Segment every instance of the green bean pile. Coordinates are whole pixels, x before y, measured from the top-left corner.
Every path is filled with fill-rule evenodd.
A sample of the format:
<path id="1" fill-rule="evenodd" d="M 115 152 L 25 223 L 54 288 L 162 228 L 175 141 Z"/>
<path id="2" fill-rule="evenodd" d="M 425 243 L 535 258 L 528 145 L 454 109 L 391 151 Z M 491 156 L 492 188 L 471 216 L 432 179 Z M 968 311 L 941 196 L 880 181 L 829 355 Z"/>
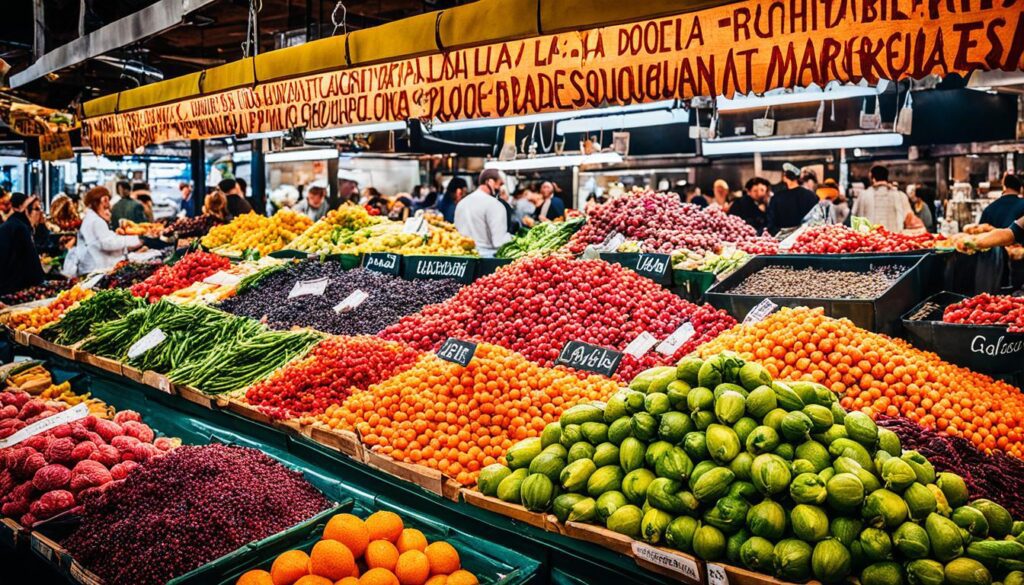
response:
<path id="1" fill-rule="evenodd" d="M 132 311 L 146 305 L 145 300 L 134 297 L 125 289 L 112 289 L 99 291 L 70 310 L 59 320 L 42 329 L 41 335 L 46 339 L 64 345 L 71 345 L 88 337 L 93 327 L 98 324 L 120 319 Z"/>

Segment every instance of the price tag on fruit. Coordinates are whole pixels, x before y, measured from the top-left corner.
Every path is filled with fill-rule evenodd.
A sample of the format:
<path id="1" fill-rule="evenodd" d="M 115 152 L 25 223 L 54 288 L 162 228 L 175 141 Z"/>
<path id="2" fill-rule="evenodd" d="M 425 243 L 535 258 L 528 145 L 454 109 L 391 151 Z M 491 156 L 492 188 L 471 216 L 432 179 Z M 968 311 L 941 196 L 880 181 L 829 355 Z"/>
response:
<path id="1" fill-rule="evenodd" d="M 166 339 L 166 335 L 159 328 L 155 328 L 134 343 L 129 348 L 127 352 L 128 359 L 135 359 L 160 344 Z"/>
<path id="2" fill-rule="evenodd" d="M 240 282 L 241 278 L 226 271 L 219 271 L 203 279 L 203 282 L 209 284 L 217 286 L 223 286 L 234 287 Z"/>
<path id="3" fill-rule="evenodd" d="M 599 251 L 608 252 L 615 252 L 621 244 L 622 244 L 626 241 L 626 237 L 616 231 L 612 231 L 606 238 L 599 247 Z"/>
<path id="4" fill-rule="evenodd" d="M 105 275 L 105 273 L 101 272 L 93 275 L 81 283 L 81 288 L 86 290 L 90 290 L 94 288 Z"/>
<path id="5" fill-rule="evenodd" d="M 663 278 L 667 272 L 671 262 L 671 256 L 667 254 L 641 253 L 638 256 L 634 271 L 641 275 L 656 280 Z"/>
<path id="6" fill-rule="evenodd" d="M 615 350 L 578 341 L 568 341 L 563 348 L 555 363 L 586 371 L 592 372 L 611 377 L 616 371 L 622 359 L 623 354 Z"/>
<path id="7" fill-rule="evenodd" d="M 696 561 L 687 557 L 663 550 L 639 541 L 632 541 L 632 551 L 635 558 L 667 570 L 680 576 L 686 581 L 693 583 L 700 583 L 701 579 L 699 570 Z"/>
<path id="8" fill-rule="evenodd" d="M 408 218 L 404 223 L 402 233 L 407 234 L 416 234 L 426 236 L 429 232 L 429 228 L 425 219 L 420 216 Z"/>
<path id="9" fill-rule="evenodd" d="M 637 358 L 641 357 L 651 349 L 658 341 L 653 335 L 646 331 L 642 332 L 624 348 L 623 353 Z"/>
<path id="10" fill-rule="evenodd" d="M 685 322 L 668 337 L 657 346 L 656 351 L 664 355 L 674 355 L 682 345 L 692 338 L 695 333 L 694 325 L 690 322 Z"/>
<path id="11" fill-rule="evenodd" d="M 334 311 L 339 314 L 353 310 L 359 307 L 369 296 L 367 292 L 357 289 L 350 294 L 333 308 Z"/>
<path id="12" fill-rule="evenodd" d="M 13 446 L 36 435 L 47 431 L 55 427 L 82 419 L 89 415 L 89 410 L 88 405 L 83 402 L 71 408 L 42 419 L 25 427 L 4 439 L 0 439 L 0 449 Z"/>
<path id="13" fill-rule="evenodd" d="M 369 253 L 364 256 L 363 268 L 367 270 L 377 272 L 398 276 L 400 272 L 400 255 L 391 253 Z"/>
<path id="14" fill-rule="evenodd" d="M 289 299 L 296 297 L 310 295 L 319 296 L 323 295 L 331 279 L 325 277 L 323 278 L 296 282 L 288 296 Z"/>
<path id="15" fill-rule="evenodd" d="M 766 298 L 750 310 L 743 321 L 743 325 L 757 323 L 761 321 L 779 307 L 769 299 Z"/>
<path id="16" fill-rule="evenodd" d="M 709 563 L 706 565 L 707 569 L 707 579 L 709 585 L 729 585 L 729 580 L 725 569 L 720 565 Z"/>
<path id="17" fill-rule="evenodd" d="M 476 343 L 461 340 L 449 337 L 437 352 L 437 356 L 443 360 L 458 364 L 464 367 L 468 366 L 474 355 L 477 347 Z"/>

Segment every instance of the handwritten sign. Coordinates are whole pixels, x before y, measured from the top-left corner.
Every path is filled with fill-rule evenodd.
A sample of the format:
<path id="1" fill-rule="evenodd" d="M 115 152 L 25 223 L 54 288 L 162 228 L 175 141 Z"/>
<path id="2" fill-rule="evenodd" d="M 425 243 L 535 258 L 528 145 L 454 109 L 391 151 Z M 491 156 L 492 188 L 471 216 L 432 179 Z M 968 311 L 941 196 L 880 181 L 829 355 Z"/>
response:
<path id="1" fill-rule="evenodd" d="M 611 377 L 616 371 L 624 354 L 614 350 L 578 341 L 568 341 L 563 348 L 555 363 L 565 365 L 570 367 Z"/>
<path id="2" fill-rule="evenodd" d="M 39 136 L 40 159 L 46 161 L 52 161 L 73 158 L 74 154 L 71 143 L 69 134 L 65 132 L 54 132 L 52 133 L 45 133 Z"/>
<path id="3" fill-rule="evenodd" d="M 369 295 L 368 293 L 359 289 L 357 289 L 332 308 L 338 314 L 351 311 L 357 308 L 368 299 Z"/>
<path id="4" fill-rule="evenodd" d="M 242 279 L 238 276 L 225 271 L 219 271 L 203 279 L 203 282 L 211 285 L 232 287 L 236 286 Z"/>
<path id="5" fill-rule="evenodd" d="M 641 357 L 651 349 L 659 341 L 653 335 L 646 331 L 643 331 L 632 341 L 624 348 L 623 353 L 637 358 Z"/>
<path id="6" fill-rule="evenodd" d="M 477 347 L 476 343 L 461 340 L 449 337 L 443 344 L 437 353 L 438 357 L 444 360 L 458 364 L 464 367 L 468 366 L 474 355 Z"/>
<path id="7" fill-rule="evenodd" d="M 692 338 L 695 333 L 694 325 L 690 322 L 685 322 L 656 347 L 656 351 L 664 355 L 674 355 L 682 345 Z"/>
<path id="8" fill-rule="evenodd" d="M 405 273 L 407 278 L 418 279 L 438 279 L 449 278 L 467 282 L 472 279 L 474 262 L 472 258 L 431 256 L 413 256 L 405 258 Z"/>
<path id="9" fill-rule="evenodd" d="M 660 549 L 639 541 L 633 541 L 632 546 L 633 555 L 637 558 L 677 574 L 685 580 L 697 583 L 701 582 L 700 573 L 695 560 L 667 551 Z"/>
<path id="10" fill-rule="evenodd" d="M 401 258 L 398 254 L 388 253 L 369 253 L 364 255 L 363 266 L 366 270 L 388 274 L 396 276 L 400 275 L 401 266 L 400 262 Z"/>
<path id="11" fill-rule="evenodd" d="M 318 279 L 301 281 L 295 283 L 288 296 L 289 299 L 301 296 L 313 295 L 316 296 L 323 296 L 330 279 L 326 277 Z"/>
<path id="12" fill-rule="evenodd" d="M 656 280 L 660 280 L 665 277 L 671 263 L 671 256 L 667 254 L 641 253 L 638 256 L 634 269 L 640 275 Z"/>
<path id="13" fill-rule="evenodd" d="M 769 299 L 765 298 L 748 312 L 743 321 L 743 324 L 751 324 L 760 322 L 775 310 L 778 306 Z"/>
<path id="14" fill-rule="evenodd" d="M 127 356 L 129 360 L 135 359 L 160 344 L 166 339 L 166 335 L 159 328 L 155 328 L 134 343 L 129 348 L 127 352 Z"/>
<path id="15" fill-rule="evenodd" d="M 36 435 L 49 430 L 55 427 L 82 419 L 89 415 L 89 410 L 88 405 L 83 402 L 73 407 L 42 419 L 24 427 L 20 430 L 9 436 L 0 440 L 0 449 L 13 446 Z"/>
<path id="16" fill-rule="evenodd" d="M 706 567 L 707 571 L 707 575 L 708 585 L 729 585 L 729 581 L 728 576 L 724 568 L 720 565 L 711 563 L 707 563 Z"/>

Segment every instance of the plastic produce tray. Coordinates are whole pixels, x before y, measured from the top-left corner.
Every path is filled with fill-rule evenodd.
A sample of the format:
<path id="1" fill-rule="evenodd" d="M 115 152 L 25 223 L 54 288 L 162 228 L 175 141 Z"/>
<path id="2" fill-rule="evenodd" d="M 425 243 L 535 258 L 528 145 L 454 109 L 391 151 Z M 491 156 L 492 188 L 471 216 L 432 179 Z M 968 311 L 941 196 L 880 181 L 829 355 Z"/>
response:
<path id="1" fill-rule="evenodd" d="M 928 298 L 904 314 L 902 319 L 906 339 L 919 348 L 934 352 L 944 359 L 979 372 L 994 375 L 1002 375 L 1024 371 L 1024 333 L 1009 333 L 1006 326 L 945 323 L 942 319 L 943 311 L 947 307 L 968 297 L 950 292 L 942 292 Z M 910 318 L 923 309 L 927 303 L 937 304 L 937 308 L 915 320 Z"/>
<path id="2" fill-rule="evenodd" d="M 867 256 L 855 258 L 838 258 L 826 256 L 810 256 L 789 255 L 785 256 L 756 256 L 731 275 L 707 291 L 706 298 L 714 306 L 725 310 L 741 321 L 752 308 L 766 298 L 780 306 L 787 307 L 807 306 L 824 308 L 826 315 L 835 318 L 847 318 L 861 328 L 892 335 L 900 329 L 900 317 L 907 309 L 920 301 L 922 295 L 918 273 L 923 257 L 919 255 L 893 256 Z M 866 272 L 878 266 L 901 266 L 906 272 L 879 297 L 872 299 L 839 299 L 804 297 L 778 297 L 766 295 L 741 295 L 728 292 L 752 274 L 770 266 L 785 266 L 797 269 L 810 268 L 821 270 L 841 270 L 857 272 Z"/>

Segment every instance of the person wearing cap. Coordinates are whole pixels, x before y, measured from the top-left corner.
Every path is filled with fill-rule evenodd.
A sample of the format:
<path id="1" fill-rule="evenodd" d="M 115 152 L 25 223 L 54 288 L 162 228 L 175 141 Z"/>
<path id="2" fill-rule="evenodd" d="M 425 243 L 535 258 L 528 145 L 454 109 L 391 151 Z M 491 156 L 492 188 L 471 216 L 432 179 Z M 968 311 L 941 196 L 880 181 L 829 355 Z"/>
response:
<path id="1" fill-rule="evenodd" d="M 144 191 L 148 193 L 148 188 L 144 188 L 144 183 L 136 183 L 134 188 L 129 182 L 121 180 L 117 182 L 115 188 L 120 198 L 111 206 L 110 219 L 110 227 L 113 231 L 119 228 L 122 219 L 131 221 L 137 223 L 143 223 L 147 221 L 143 205 L 135 199 L 136 194 Z"/>
<path id="2" fill-rule="evenodd" d="M 44 278 L 44 272 L 33 239 L 33 229 L 43 221 L 41 205 L 36 197 L 29 197 L 22 193 L 15 193 L 10 196 L 11 213 L 7 221 L 0 225 L 0 294 L 9 294 L 41 283 Z"/>
<path id="3" fill-rule="evenodd" d="M 730 205 L 728 199 L 730 192 L 729 184 L 723 179 L 717 179 L 713 184 L 712 191 L 713 199 L 707 203 L 709 207 L 718 208 L 724 212 L 728 212 Z"/>
<path id="4" fill-rule="evenodd" d="M 768 197 L 771 185 L 766 179 L 759 177 L 754 177 L 745 184 L 746 195 L 736 200 L 729 208 L 728 214 L 738 216 L 755 229 L 757 234 L 763 233 L 767 223 L 767 215 Z"/>
<path id="5" fill-rule="evenodd" d="M 508 214 L 504 205 L 497 198 L 504 183 L 501 173 L 494 169 L 485 169 L 479 176 L 479 188 L 460 201 L 455 208 L 454 226 L 458 232 L 475 240 L 477 251 L 482 258 L 493 258 L 500 247 L 512 239 L 512 235 L 509 231 Z"/>
<path id="6" fill-rule="evenodd" d="M 328 206 L 325 201 L 327 193 L 326 185 L 319 182 L 312 184 L 306 191 L 305 197 L 294 206 L 293 211 L 305 215 L 315 222 L 319 220 L 325 216 L 328 210 Z"/>
<path id="7" fill-rule="evenodd" d="M 356 172 L 346 169 L 339 169 L 337 174 L 338 188 L 338 199 L 340 204 L 349 203 L 358 204 L 360 195 L 359 189 L 360 177 Z"/>
<path id="8" fill-rule="evenodd" d="M 244 197 L 236 179 L 222 179 L 218 184 L 218 188 L 226 196 L 228 205 L 227 206 L 229 221 L 240 215 L 253 212 L 253 210 L 250 204 Z"/>
<path id="9" fill-rule="evenodd" d="M 539 192 L 542 198 L 542 202 L 535 213 L 535 219 L 541 222 L 555 221 L 562 218 L 565 213 L 565 205 L 561 198 L 556 195 L 556 185 L 550 181 L 544 181 L 539 188 Z"/>
<path id="10" fill-rule="evenodd" d="M 776 235 L 783 229 L 799 227 L 803 219 L 807 214 L 819 201 L 815 193 L 801 186 L 799 181 L 801 174 L 800 169 L 791 163 L 786 163 L 783 167 L 783 182 L 786 188 L 774 195 L 768 205 L 767 214 L 767 231 L 772 235 Z"/>

